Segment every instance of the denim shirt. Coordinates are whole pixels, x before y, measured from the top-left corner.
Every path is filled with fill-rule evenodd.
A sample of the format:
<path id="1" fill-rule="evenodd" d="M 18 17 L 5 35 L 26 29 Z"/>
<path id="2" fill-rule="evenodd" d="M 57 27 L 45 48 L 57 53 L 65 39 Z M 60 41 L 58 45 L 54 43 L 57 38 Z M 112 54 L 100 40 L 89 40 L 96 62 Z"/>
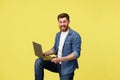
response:
<path id="1" fill-rule="evenodd" d="M 70 73 L 74 72 L 75 69 L 78 68 L 78 63 L 77 59 L 80 55 L 81 47 L 81 39 L 80 35 L 76 32 L 74 30 L 70 29 L 68 34 L 66 38 L 64 43 L 62 52 L 62 56 L 67 56 L 72 53 L 75 55 L 76 59 L 68 61 L 63 61 L 61 65 L 61 75 L 69 74 Z M 56 35 L 54 47 L 52 49 L 57 56 L 58 49 L 60 38 L 61 32 L 58 32 Z"/>

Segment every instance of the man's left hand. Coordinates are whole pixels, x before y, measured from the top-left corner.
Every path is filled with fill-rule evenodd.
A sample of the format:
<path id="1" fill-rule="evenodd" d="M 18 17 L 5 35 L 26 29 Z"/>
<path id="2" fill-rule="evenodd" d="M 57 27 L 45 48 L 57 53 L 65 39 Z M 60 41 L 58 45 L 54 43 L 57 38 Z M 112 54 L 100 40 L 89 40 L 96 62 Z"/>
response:
<path id="1" fill-rule="evenodd" d="M 61 58 L 53 58 L 51 61 L 51 62 L 58 63 L 62 61 Z"/>

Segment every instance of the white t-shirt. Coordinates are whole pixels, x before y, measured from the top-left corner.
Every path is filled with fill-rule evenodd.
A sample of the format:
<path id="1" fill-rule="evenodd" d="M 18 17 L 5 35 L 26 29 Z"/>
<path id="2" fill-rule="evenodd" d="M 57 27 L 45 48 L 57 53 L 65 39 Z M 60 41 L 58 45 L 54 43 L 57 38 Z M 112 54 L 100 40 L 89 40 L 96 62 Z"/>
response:
<path id="1" fill-rule="evenodd" d="M 62 57 L 62 52 L 64 43 L 69 31 L 68 29 L 66 32 L 61 32 L 59 44 L 58 49 L 58 58 Z M 61 65 L 61 62 L 60 63 Z"/>

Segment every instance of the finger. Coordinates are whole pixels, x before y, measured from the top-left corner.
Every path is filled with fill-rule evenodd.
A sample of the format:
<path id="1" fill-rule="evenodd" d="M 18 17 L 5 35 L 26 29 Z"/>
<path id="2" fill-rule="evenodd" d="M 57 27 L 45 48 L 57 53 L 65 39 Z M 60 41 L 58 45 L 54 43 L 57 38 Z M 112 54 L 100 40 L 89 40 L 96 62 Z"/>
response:
<path id="1" fill-rule="evenodd" d="M 55 60 L 56 59 L 52 59 L 51 62 L 54 62 Z"/>

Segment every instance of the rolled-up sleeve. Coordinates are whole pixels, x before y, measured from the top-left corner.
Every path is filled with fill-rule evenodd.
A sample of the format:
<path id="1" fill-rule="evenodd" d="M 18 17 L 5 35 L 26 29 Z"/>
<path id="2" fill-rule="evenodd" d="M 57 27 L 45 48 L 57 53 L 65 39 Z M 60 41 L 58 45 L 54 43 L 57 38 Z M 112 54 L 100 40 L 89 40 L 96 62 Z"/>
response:
<path id="1" fill-rule="evenodd" d="M 73 37 L 72 42 L 72 46 L 73 52 L 72 53 L 76 56 L 74 57 L 79 58 L 81 50 L 81 38 L 79 34 L 74 34 Z"/>
<path id="2" fill-rule="evenodd" d="M 56 52 L 57 51 L 53 48 L 55 47 L 51 48 L 51 49 L 55 54 Z"/>

